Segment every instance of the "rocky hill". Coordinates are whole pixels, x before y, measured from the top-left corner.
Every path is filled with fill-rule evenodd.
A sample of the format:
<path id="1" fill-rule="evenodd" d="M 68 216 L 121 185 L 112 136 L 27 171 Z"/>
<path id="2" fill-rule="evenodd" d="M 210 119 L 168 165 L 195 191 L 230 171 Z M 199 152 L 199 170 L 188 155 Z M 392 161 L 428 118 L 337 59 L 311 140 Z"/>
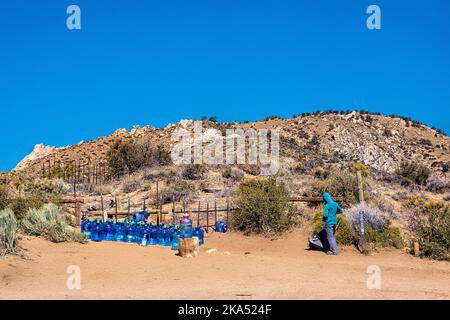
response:
<path id="1" fill-rule="evenodd" d="M 343 162 L 351 160 L 359 161 L 377 171 L 384 172 L 391 172 L 397 169 L 400 163 L 405 160 L 413 160 L 424 164 L 437 174 L 447 170 L 450 159 L 450 138 L 440 131 L 406 118 L 353 111 L 344 113 L 332 112 L 319 112 L 297 116 L 290 119 L 281 119 L 274 116 L 262 121 L 241 123 L 219 123 L 204 121 L 204 127 L 215 127 L 221 130 L 232 128 L 278 129 L 280 134 L 280 153 L 288 163 L 292 163 L 302 157 L 319 164 L 324 165 Z M 35 175 L 42 174 L 43 167 L 55 163 L 67 165 L 74 162 L 83 165 L 92 165 L 105 163 L 108 150 L 116 139 L 145 139 L 156 145 L 161 145 L 169 150 L 171 146 L 171 134 L 176 128 L 193 126 L 193 120 L 184 120 L 159 129 L 149 126 L 141 128 L 136 126 L 129 131 L 125 129 L 116 130 L 113 134 L 90 141 L 62 148 L 54 148 L 37 145 L 32 153 L 23 159 L 13 171 Z"/>

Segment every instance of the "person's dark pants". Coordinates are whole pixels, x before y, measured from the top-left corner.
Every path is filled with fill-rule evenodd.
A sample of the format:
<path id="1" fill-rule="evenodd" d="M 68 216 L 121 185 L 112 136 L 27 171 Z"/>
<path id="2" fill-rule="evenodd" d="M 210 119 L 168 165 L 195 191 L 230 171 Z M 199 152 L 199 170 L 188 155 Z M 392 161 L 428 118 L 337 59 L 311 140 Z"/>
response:
<path id="1" fill-rule="evenodd" d="M 338 249 L 335 237 L 334 236 L 336 226 L 334 225 L 326 225 L 325 228 L 326 233 L 327 237 L 327 245 L 325 249 L 328 251 L 332 252 L 335 255 L 339 254 L 338 253 Z"/>

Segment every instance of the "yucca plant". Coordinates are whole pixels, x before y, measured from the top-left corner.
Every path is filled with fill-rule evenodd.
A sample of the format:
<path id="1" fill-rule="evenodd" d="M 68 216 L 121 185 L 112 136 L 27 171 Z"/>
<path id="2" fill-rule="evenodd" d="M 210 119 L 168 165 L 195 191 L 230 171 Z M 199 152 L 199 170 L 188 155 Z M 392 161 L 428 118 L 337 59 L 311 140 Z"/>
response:
<path id="1" fill-rule="evenodd" d="M 7 254 L 13 254 L 17 253 L 18 249 L 18 224 L 14 214 L 11 209 L 5 209 L 0 212 L 0 255 L 3 256 Z"/>

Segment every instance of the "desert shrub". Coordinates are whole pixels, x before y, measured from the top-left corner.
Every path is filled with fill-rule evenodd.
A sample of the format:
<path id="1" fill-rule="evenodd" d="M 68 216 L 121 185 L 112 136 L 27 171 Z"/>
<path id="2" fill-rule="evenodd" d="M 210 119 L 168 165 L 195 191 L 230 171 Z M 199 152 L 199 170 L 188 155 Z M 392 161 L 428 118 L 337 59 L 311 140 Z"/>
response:
<path id="1" fill-rule="evenodd" d="M 423 139 L 419 139 L 418 143 L 422 145 L 428 146 L 432 146 L 432 142 L 428 139 L 425 139 L 421 138 Z"/>
<path id="2" fill-rule="evenodd" d="M 315 175 L 317 173 L 322 174 L 322 173 L 326 175 L 328 174 L 322 166 L 323 165 L 323 161 L 321 158 L 312 156 L 302 155 L 297 158 L 299 159 L 292 165 L 292 167 L 293 171 L 298 173 L 307 174 L 311 174 Z M 317 168 L 321 168 L 324 170 L 319 169 Z M 315 170 L 317 169 L 318 171 Z"/>
<path id="3" fill-rule="evenodd" d="M 260 169 L 258 165 L 254 164 L 239 164 L 238 166 L 241 170 L 250 175 L 256 176 L 260 174 Z"/>
<path id="4" fill-rule="evenodd" d="M 173 201 L 177 201 L 188 200 L 196 190 L 194 183 L 190 181 L 180 179 L 173 182 L 162 194 L 162 201 L 165 203 L 169 203 Z"/>
<path id="5" fill-rule="evenodd" d="M 363 215 L 364 226 L 380 232 L 384 230 L 387 224 L 387 217 L 382 211 L 375 207 L 373 207 L 364 202 L 352 206 L 346 210 L 345 209 L 345 214 L 348 218 L 352 226 L 356 231 L 359 230 L 360 222 L 360 214 L 362 211 Z"/>
<path id="6" fill-rule="evenodd" d="M 21 197 L 19 198 L 15 198 L 11 200 L 8 206 L 13 212 L 17 220 L 20 221 L 31 208 L 40 208 L 42 207 L 44 203 L 39 199 L 32 197 Z"/>
<path id="7" fill-rule="evenodd" d="M 274 178 L 260 180 L 254 179 L 242 182 L 237 188 L 235 202 L 238 208 L 232 217 L 232 227 L 237 230 L 245 233 L 270 234 L 284 232 L 293 224 L 292 216 L 294 209 L 292 205 L 289 201 L 289 196 L 288 192 L 283 184 L 278 183 Z"/>
<path id="8" fill-rule="evenodd" d="M 436 193 L 442 193 L 448 190 L 450 187 L 449 183 L 445 180 L 439 177 L 435 176 L 431 176 L 427 179 L 426 184 L 426 189 L 429 191 Z"/>
<path id="9" fill-rule="evenodd" d="M 356 234 L 351 225 L 348 219 L 343 215 L 338 215 L 338 219 L 339 223 L 336 229 L 335 237 L 338 244 L 345 245 L 350 245 L 354 243 L 356 238 Z M 322 220 L 323 213 L 323 209 L 315 211 L 314 219 L 313 224 L 314 222 L 314 233 L 318 233 L 324 226 L 325 224 Z"/>
<path id="10" fill-rule="evenodd" d="M 354 165 L 355 172 L 356 171 L 360 171 L 362 176 L 365 177 L 367 177 L 369 175 L 369 171 L 368 167 L 367 167 L 363 164 L 359 162 L 356 162 Z"/>
<path id="11" fill-rule="evenodd" d="M 420 245 L 422 256 L 437 260 L 446 260 L 450 261 L 450 207 L 446 202 L 431 201 L 427 201 L 422 198 L 411 198 L 404 203 L 405 209 L 408 219 L 408 227 Z"/>
<path id="12" fill-rule="evenodd" d="M 229 180 L 233 182 L 241 182 L 244 177 L 244 173 L 241 171 L 237 169 L 231 167 L 227 167 L 222 173 L 222 177 Z"/>
<path id="13" fill-rule="evenodd" d="M 103 195 L 112 194 L 113 190 L 113 187 L 110 185 L 105 185 L 100 184 L 96 185 L 92 185 L 92 193 L 96 195 Z"/>
<path id="14" fill-rule="evenodd" d="M 446 173 L 449 172 L 450 167 L 450 163 L 447 163 L 443 164 L 442 168 L 442 172 Z"/>
<path id="15" fill-rule="evenodd" d="M 207 170 L 205 166 L 200 164 L 188 164 L 184 169 L 182 173 L 182 175 L 183 179 L 192 180 L 197 180 L 202 179 Z"/>
<path id="16" fill-rule="evenodd" d="M 18 249 L 18 224 L 14 214 L 11 209 L 5 209 L 0 211 L 0 256 L 3 256 L 7 254 L 13 254 L 17 253 Z"/>
<path id="17" fill-rule="evenodd" d="M 9 202 L 10 193 L 9 188 L 5 185 L 0 185 L 0 210 L 2 210 L 6 208 L 8 206 Z"/>
<path id="18" fill-rule="evenodd" d="M 397 201 L 402 201 L 407 199 L 408 197 L 408 193 L 404 191 L 400 191 L 402 192 L 398 192 L 392 195 L 392 199 L 396 200 Z"/>
<path id="19" fill-rule="evenodd" d="M 44 200 L 60 196 L 66 194 L 71 191 L 71 186 L 60 178 L 54 179 L 37 179 L 29 182 L 24 186 L 25 192 L 30 194 L 39 199 Z"/>
<path id="20" fill-rule="evenodd" d="M 319 166 L 315 168 L 313 173 L 315 177 L 321 179 L 325 179 L 328 175 L 328 173 L 323 167 Z"/>
<path id="21" fill-rule="evenodd" d="M 326 191 L 334 197 L 342 197 L 342 205 L 347 206 L 356 203 L 358 199 L 358 184 L 356 174 L 347 168 L 343 168 L 342 170 L 337 170 L 332 173 L 327 179 L 319 181 L 314 182 L 309 193 L 314 196 L 322 196 Z M 368 181 L 365 179 L 363 179 L 363 187 L 368 186 Z M 365 197 L 368 196 L 365 192 Z"/>
<path id="22" fill-rule="evenodd" d="M 143 177 L 144 180 L 149 181 L 159 181 L 164 180 L 170 182 L 175 180 L 180 177 L 179 176 L 178 172 L 176 170 L 169 168 L 164 168 L 162 169 L 158 168 L 153 170 L 144 172 Z"/>
<path id="23" fill-rule="evenodd" d="M 400 165 L 396 173 L 401 176 L 411 181 L 418 185 L 425 185 L 430 175 L 430 170 L 425 166 L 419 163 L 413 162 L 407 162 L 403 161 Z"/>
<path id="24" fill-rule="evenodd" d="M 355 232 L 355 234 L 359 234 L 360 224 L 360 215 L 362 211 L 365 230 L 366 242 L 374 245 L 383 247 L 392 246 L 396 248 L 403 248 L 403 241 L 399 229 L 392 226 L 389 217 L 390 213 L 385 212 L 377 208 L 364 203 L 360 203 L 351 207 L 345 211 L 345 215 L 346 215 L 352 228 Z"/>
<path id="25" fill-rule="evenodd" d="M 115 177 L 119 177 L 129 173 L 133 173 L 135 172 L 144 165 L 146 161 L 143 150 L 137 144 L 130 140 L 116 140 L 113 144 L 109 150 L 107 154 L 107 161 L 111 174 Z"/>
<path id="26" fill-rule="evenodd" d="M 25 233 L 36 236 L 41 236 L 53 242 L 76 241 L 82 243 L 86 241 L 85 236 L 71 229 L 67 218 L 60 214 L 59 208 L 53 204 L 46 204 L 40 209 L 33 208 L 28 211 L 21 222 L 21 227 Z"/>
<path id="27" fill-rule="evenodd" d="M 403 241 L 400 233 L 400 229 L 396 227 L 392 227 L 389 223 L 382 231 L 376 230 L 369 227 L 365 228 L 365 236 L 366 242 L 375 245 L 373 246 L 388 247 L 394 247 L 398 249 L 404 248 Z"/>
<path id="28" fill-rule="evenodd" d="M 131 176 L 123 180 L 122 185 L 122 191 L 125 193 L 130 193 L 136 191 L 140 188 L 141 188 L 141 184 L 140 180 L 137 177 Z"/>
<path id="29" fill-rule="evenodd" d="M 157 165 L 167 165 L 171 163 L 172 161 L 170 152 L 162 146 L 158 145 L 154 151 L 153 149 L 152 156 Z"/>

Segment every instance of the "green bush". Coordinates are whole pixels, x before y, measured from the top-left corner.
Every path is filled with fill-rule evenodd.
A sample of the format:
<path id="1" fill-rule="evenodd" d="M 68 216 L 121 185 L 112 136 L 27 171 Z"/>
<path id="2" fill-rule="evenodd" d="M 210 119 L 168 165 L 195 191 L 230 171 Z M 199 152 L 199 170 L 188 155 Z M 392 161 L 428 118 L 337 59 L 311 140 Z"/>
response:
<path id="1" fill-rule="evenodd" d="M 427 180 L 429 177 L 431 172 L 429 168 L 428 168 L 422 164 L 414 162 L 410 162 L 404 161 L 400 165 L 396 173 L 402 177 L 403 177 L 409 181 L 414 183 L 418 185 L 426 185 Z"/>
<path id="2" fill-rule="evenodd" d="M 185 179 L 190 180 L 197 180 L 202 179 L 207 170 L 205 166 L 200 164 L 188 164 L 184 169 L 182 173 L 182 177 Z"/>
<path id="3" fill-rule="evenodd" d="M 242 181 L 244 177 L 244 173 L 241 171 L 237 169 L 230 167 L 228 167 L 223 171 L 222 176 L 222 177 L 233 182 L 238 182 Z"/>
<path id="4" fill-rule="evenodd" d="M 406 212 L 408 215 L 409 229 L 418 241 L 421 249 L 421 255 L 436 260 L 445 260 L 450 261 L 450 206 L 446 203 L 438 201 L 428 201 L 418 198 L 413 198 L 405 202 Z"/>
<path id="5" fill-rule="evenodd" d="M 40 208 L 42 207 L 44 203 L 39 199 L 32 197 L 23 197 L 21 198 L 16 198 L 11 200 L 8 206 L 13 212 L 16 218 L 20 221 L 31 208 Z"/>
<path id="6" fill-rule="evenodd" d="M 403 248 L 403 241 L 401 237 L 399 228 L 388 225 L 384 230 L 380 231 L 374 229 L 369 227 L 365 228 L 366 243 L 374 244 L 375 246 L 388 247 L 394 247 L 398 249 Z"/>
<path id="7" fill-rule="evenodd" d="M 187 198 L 195 192 L 195 186 L 192 182 L 179 179 L 181 180 L 176 180 L 169 188 L 169 192 L 170 200 L 171 202 L 174 198 L 175 201 L 180 201 Z"/>
<path id="8" fill-rule="evenodd" d="M 2 210 L 6 208 L 8 206 L 9 202 L 10 193 L 9 188 L 5 185 L 0 185 L 0 210 Z"/>
<path id="9" fill-rule="evenodd" d="M 242 182 L 237 188 L 235 202 L 238 208 L 232 217 L 231 224 L 233 228 L 246 234 L 252 233 L 261 234 L 270 234 L 284 232 L 293 224 L 292 214 L 294 209 L 292 205 L 289 201 L 289 196 L 288 192 L 283 184 L 279 183 L 271 177 L 270 179 L 254 179 Z"/>
<path id="10" fill-rule="evenodd" d="M 123 180 L 122 185 L 122 191 L 125 193 L 130 193 L 136 191 L 140 188 L 141 188 L 141 184 L 140 180 L 135 177 L 131 176 Z"/>
<path id="11" fill-rule="evenodd" d="M 336 229 L 335 237 L 338 244 L 345 245 L 350 245 L 354 243 L 356 238 L 356 235 L 347 218 L 342 215 L 338 215 L 339 223 L 338 227 Z M 324 226 L 325 223 L 322 220 L 323 210 L 319 210 L 315 212 L 313 224 L 314 222 L 314 233 L 318 233 Z"/>
<path id="12" fill-rule="evenodd" d="M 107 160 L 110 171 L 112 176 L 117 177 L 123 176 L 123 175 L 135 172 L 142 167 L 145 163 L 145 159 L 143 150 L 135 143 L 130 140 L 116 140 L 111 147 L 107 154 Z"/>
<path id="13" fill-rule="evenodd" d="M 342 168 L 342 169 L 334 171 L 327 179 L 315 181 L 312 186 L 310 193 L 313 196 L 322 196 L 326 192 L 332 195 L 333 197 L 338 198 L 338 197 L 342 198 L 341 204 L 344 206 L 348 206 L 357 202 L 358 200 L 358 185 L 356 173 L 346 167 Z M 363 178 L 363 188 L 369 185 L 367 180 Z M 365 200 L 369 200 L 366 197 L 369 195 L 365 192 Z"/>
<path id="14" fill-rule="evenodd" d="M 69 227 L 69 223 L 66 217 L 60 214 L 59 209 L 55 204 L 45 204 L 42 208 L 38 209 L 34 208 L 29 209 L 28 211 L 21 221 L 21 227 L 25 233 L 36 236 L 41 236 L 53 242 L 57 242 L 74 241 L 84 243 L 86 240 L 85 236 Z"/>
<path id="15" fill-rule="evenodd" d="M 71 185 L 70 185 L 59 178 L 54 179 L 38 179 L 32 180 L 27 182 L 24 187 L 24 191 L 29 195 L 34 198 L 39 199 L 44 202 L 55 201 L 65 194 L 71 191 Z"/>
<path id="16" fill-rule="evenodd" d="M 7 254 L 13 254 L 17 253 L 18 249 L 18 226 L 17 221 L 11 209 L 5 209 L 0 211 L 0 256 L 3 256 Z"/>
<path id="17" fill-rule="evenodd" d="M 153 152 L 152 156 L 157 164 L 160 165 L 167 165 L 171 163 L 172 161 L 170 152 L 163 147 L 159 145 L 158 145 L 156 149 Z"/>

